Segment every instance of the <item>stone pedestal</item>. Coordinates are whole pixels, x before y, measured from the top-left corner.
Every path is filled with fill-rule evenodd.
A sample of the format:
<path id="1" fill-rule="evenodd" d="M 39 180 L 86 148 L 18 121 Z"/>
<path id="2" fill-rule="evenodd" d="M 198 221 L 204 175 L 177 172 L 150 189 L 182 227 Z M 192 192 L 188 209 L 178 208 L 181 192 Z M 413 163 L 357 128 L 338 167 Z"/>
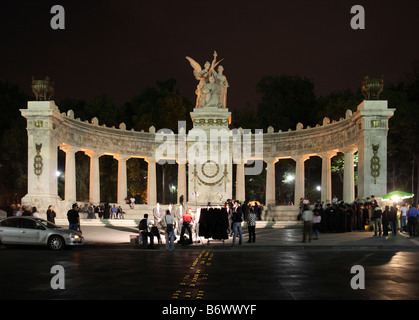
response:
<path id="1" fill-rule="evenodd" d="M 26 109 L 21 110 L 22 115 L 27 119 L 28 145 L 28 194 L 22 198 L 22 204 L 28 207 L 36 206 L 39 213 L 45 213 L 49 205 L 59 206 L 61 200 L 58 195 L 57 186 L 57 175 L 58 143 L 56 130 L 59 123 L 59 110 L 53 101 L 29 101 Z"/>
<path id="2" fill-rule="evenodd" d="M 189 131 L 187 140 L 188 146 L 188 195 L 189 205 L 205 205 L 209 202 L 213 205 L 221 205 L 225 203 L 227 199 L 232 199 L 232 158 L 231 133 L 228 127 L 231 115 L 227 108 L 207 107 L 202 108 L 195 108 L 191 115 L 193 122 L 193 129 Z"/>
<path id="3" fill-rule="evenodd" d="M 389 109 L 387 106 L 387 101 L 375 100 L 364 100 L 358 107 L 359 115 L 358 124 L 361 130 L 358 139 L 358 197 L 363 200 L 372 195 L 378 198 L 387 193 L 387 142 L 388 120 L 394 113 L 395 109 Z"/>

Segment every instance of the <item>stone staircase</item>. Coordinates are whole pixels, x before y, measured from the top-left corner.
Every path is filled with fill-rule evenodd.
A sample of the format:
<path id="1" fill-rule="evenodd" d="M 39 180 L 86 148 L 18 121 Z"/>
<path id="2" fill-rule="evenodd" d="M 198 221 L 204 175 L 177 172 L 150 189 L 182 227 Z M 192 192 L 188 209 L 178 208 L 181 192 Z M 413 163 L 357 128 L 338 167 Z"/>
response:
<path id="1" fill-rule="evenodd" d="M 303 223 L 297 220 L 298 211 L 298 207 L 292 206 L 276 206 L 264 208 L 262 212 L 262 220 L 257 221 L 256 228 L 287 228 L 300 227 Z M 83 213 L 80 213 L 81 224 L 84 226 L 115 226 L 138 227 L 139 221 L 143 218 L 145 213 L 148 213 L 150 218 L 153 219 L 152 210 L 153 206 L 141 205 L 136 205 L 134 209 L 130 209 L 128 205 L 122 209 L 125 211 L 125 219 L 87 219 L 87 214 Z M 68 221 L 64 218 L 56 218 L 56 224 L 60 226 L 68 226 Z M 166 206 L 161 206 L 165 210 Z"/>

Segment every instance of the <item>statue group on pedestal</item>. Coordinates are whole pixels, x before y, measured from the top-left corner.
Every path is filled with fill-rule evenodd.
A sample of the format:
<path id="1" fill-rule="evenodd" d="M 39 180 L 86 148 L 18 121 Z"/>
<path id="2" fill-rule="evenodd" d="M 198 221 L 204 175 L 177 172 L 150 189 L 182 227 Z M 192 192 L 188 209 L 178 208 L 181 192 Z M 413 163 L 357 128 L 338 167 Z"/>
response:
<path id="1" fill-rule="evenodd" d="M 217 61 L 217 53 L 214 51 L 212 63 L 206 62 L 203 70 L 201 67 L 196 61 L 189 57 L 185 57 L 190 63 L 194 70 L 193 73 L 195 77 L 199 82 L 195 93 L 197 94 L 196 108 L 211 107 L 226 108 L 227 89 L 229 86 L 225 75 L 223 74 L 224 68 L 219 63 L 223 60 Z"/>

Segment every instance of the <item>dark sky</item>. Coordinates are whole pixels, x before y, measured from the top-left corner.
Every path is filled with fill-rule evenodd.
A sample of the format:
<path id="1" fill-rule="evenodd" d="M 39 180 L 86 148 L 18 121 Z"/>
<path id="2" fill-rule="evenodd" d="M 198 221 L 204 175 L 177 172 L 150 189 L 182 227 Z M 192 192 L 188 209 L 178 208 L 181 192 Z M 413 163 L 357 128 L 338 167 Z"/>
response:
<path id="1" fill-rule="evenodd" d="M 257 103 L 256 84 L 263 75 L 298 74 L 313 80 L 317 96 L 340 90 L 358 88 L 364 76 L 377 77 L 384 75 L 386 83 L 402 81 L 410 71 L 413 60 L 419 58 L 419 1 L 292 0 L 192 1 L 172 0 L 100 1 L 82 0 L 60 1 L 25 1 L 7 0 L 1 2 L 0 23 L 1 36 L 0 65 L 0 80 L 17 84 L 30 95 L 31 76 L 42 80 L 48 74 L 56 83 L 54 100 L 58 103 L 65 98 L 82 99 L 88 101 L 98 94 L 107 93 L 119 104 L 129 101 L 146 86 L 154 86 L 156 81 L 176 78 L 179 91 L 194 103 L 196 82 L 186 56 L 190 56 L 202 65 L 212 58 L 213 51 L 217 50 L 230 85 L 228 93 L 228 108 L 239 108 L 249 102 L 252 106 Z M 350 27 L 352 5 L 364 5 L 366 30 L 354 30 Z M 65 30 L 51 30 L 51 6 L 61 4 L 65 10 Z"/>

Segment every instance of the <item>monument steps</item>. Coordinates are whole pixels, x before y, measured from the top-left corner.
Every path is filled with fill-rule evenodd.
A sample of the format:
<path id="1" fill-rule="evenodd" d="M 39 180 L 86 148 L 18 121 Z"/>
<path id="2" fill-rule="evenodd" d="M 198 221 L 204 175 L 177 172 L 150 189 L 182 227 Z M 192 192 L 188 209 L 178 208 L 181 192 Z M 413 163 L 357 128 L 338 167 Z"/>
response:
<path id="1" fill-rule="evenodd" d="M 297 220 L 298 211 L 298 207 L 294 206 L 275 206 L 266 208 L 262 212 L 262 220 L 257 221 L 256 228 L 280 228 L 297 227 L 303 223 Z M 152 207 L 146 206 L 136 206 L 136 209 L 124 209 L 125 215 L 125 219 L 87 219 L 87 213 L 80 213 L 81 225 L 84 226 L 121 226 L 137 227 L 141 219 L 143 219 L 145 213 L 149 213 L 149 218 L 153 220 Z M 67 226 L 68 222 L 66 218 L 56 219 L 56 224 L 60 226 Z M 165 205 L 161 207 L 165 210 Z"/>
<path id="2" fill-rule="evenodd" d="M 96 226 L 101 226 L 105 227 L 109 226 L 114 227 L 125 227 L 138 228 L 138 224 L 141 219 L 81 219 L 80 222 L 83 230 L 83 227 Z M 256 222 L 256 229 L 271 228 L 287 228 L 298 227 L 302 225 L 302 221 L 267 221 L 261 220 Z M 68 227 L 68 219 L 55 219 L 56 225 L 66 228 Z M 245 227 L 244 231 L 248 230 Z"/>

